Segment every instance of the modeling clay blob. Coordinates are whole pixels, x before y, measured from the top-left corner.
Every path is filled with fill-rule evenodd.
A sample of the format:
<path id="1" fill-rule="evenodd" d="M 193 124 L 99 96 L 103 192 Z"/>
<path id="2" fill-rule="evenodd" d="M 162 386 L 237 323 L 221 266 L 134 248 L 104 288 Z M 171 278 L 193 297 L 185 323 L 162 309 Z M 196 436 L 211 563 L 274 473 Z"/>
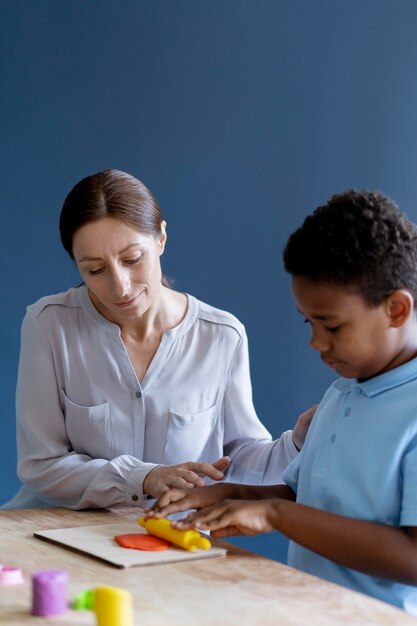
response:
<path id="1" fill-rule="evenodd" d="M 0 584 L 5 585 L 10 585 L 19 584 L 24 582 L 22 572 L 20 568 L 0 565 Z"/>
<path id="2" fill-rule="evenodd" d="M 68 607 L 67 595 L 68 573 L 64 570 L 44 570 L 32 573 L 32 615 L 41 616 L 52 616 L 62 614 Z"/>
<path id="3" fill-rule="evenodd" d="M 122 588 L 107 586 L 102 586 L 95 589 L 93 610 L 95 611 L 97 620 L 97 626 L 134 626 L 133 611 L 133 603 L 132 594 L 127 590 Z"/>
<path id="4" fill-rule="evenodd" d="M 146 520 L 142 517 L 140 517 L 138 523 L 147 530 L 149 534 L 169 541 L 176 546 L 188 550 L 194 550 L 196 547 L 205 550 L 211 548 L 211 543 L 207 538 L 202 536 L 198 531 L 192 529 L 190 530 L 181 530 L 173 528 L 170 520 L 165 518 L 155 519 L 151 518 Z"/>
<path id="5" fill-rule="evenodd" d="M 170 542 L 161 538 L 149 535 L 136 533 L 137 534 L 128 534 L 118 535 L 114 537 L 115 541 L 122 547 L 147 551 L 155 551 L 166 550 L 170 546 Z"/>
<path id="6" fill-rule="evenodd" d="M 72 609 L 81 611 L 93 609 L 94 605 L 95 590 L 89 589 L 91 590 L 85 590 L 80 592 L 76 594 L 75 598 L 71 606 Z"/>

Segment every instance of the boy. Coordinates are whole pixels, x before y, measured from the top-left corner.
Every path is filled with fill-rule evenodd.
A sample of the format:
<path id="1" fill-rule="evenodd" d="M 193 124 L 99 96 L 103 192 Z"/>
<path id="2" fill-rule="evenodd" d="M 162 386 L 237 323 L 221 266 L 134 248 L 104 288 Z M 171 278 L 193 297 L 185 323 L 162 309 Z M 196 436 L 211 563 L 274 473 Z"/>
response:
<path id="1" fill-rule="evenodd" d="M 200 509 L 177 524 L 179 528 L 209 529 L 217 538 L 235 534 L 255 534 L 276 529 L 290 538 L 289 565 L 373 596 L 417 615 L 417 531 L 417 324 L 414 303 L 417 299 L 417 227 L 406 218 L 392 201 L 381 193 L 349 191 L 332 197 L 325 206 L 319 207 L 289 239 L 284 254 L 285 269 L 292 275 L 292 289 L 297 308 L 311 327 L 311 347 L 319 352 L 322 360 L 341 376 L 328 390 L 319 406 L 299 457 L 290 464 L 283 476 L 285 484 L 267 487 L 227 484 L 216 485 L 200 489 L 166 491 L 149 514 L 160 516 L 189 508 Z"/>

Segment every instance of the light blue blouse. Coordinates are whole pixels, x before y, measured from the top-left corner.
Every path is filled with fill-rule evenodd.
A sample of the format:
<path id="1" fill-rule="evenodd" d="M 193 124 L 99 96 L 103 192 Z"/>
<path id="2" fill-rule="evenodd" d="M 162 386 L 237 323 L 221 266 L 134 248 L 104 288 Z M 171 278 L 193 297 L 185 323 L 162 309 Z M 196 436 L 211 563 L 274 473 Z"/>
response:
<path id="1" fill-rule="evenodd" d="M 61 506 L 76 509 L 124 504 L 141 505 L 143 501 L 142 483 L 147 473 L 157 464 L 174 464 L 192 460 L 212 462 L 224 454 L 233 457 L 228 479 L 252 483 L 279 482 L 283 469 L 297 453 L 289 430 L 275 443 L 258 419 L 253 406 L 246 335 L 243 325 L 232 315 L 205 304 L 188 295 L 187 315 L 178 326 L 164 333 L 159 347 L 142 381 L 138 381 L 121 337 L 119 327 L 101 316 L 92 304 L 86 286 L 53 296 L 45 297 L 28 308 L 22 327 L 21 351 L 17 391 L 18 474 L 25 485 L 4 508 L 26 508 L 38 506 Z"/>
<path id="2" fill-rule="evenodd" d="M 339 379 L 327 391 L 314 418 L 302 451 L 283 474 L 283 479 L 297 495 L 297 502 L 344 516 L 394 526 L 417 526 L 417 358 L 399 367 L 361 383 L 354 379 Z M 366 575 L 339 565 L 292 542 L 289 549 L 289 565 L 375 597 L 417 614 L 417 588 Z"/>

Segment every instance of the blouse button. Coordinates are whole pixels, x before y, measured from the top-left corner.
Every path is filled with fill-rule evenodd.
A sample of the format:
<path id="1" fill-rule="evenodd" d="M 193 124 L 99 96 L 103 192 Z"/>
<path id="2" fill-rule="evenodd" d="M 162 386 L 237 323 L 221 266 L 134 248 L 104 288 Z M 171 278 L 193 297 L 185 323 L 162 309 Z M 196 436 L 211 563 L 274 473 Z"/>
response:
<path id="1" fill-rule="evenodd" d="M 351 408 L 349 407 L 347 407 L 344 411 L 344 415 L 347 417 L 351 412 Z"/>
<path id="2" fill-rule="evenodd" d="M 139 498 L 138 495 L 134 494 L 133 496 L 132 494 L 132 500 L 134 501 L 138 501 Z"/>
<path id="3" fill-rule="evenodd" d="M 137 391 L 136 394 L 135 394 L 138 399 L 140 399 L 142 397 L 142 393 L 139 391 Z"/>

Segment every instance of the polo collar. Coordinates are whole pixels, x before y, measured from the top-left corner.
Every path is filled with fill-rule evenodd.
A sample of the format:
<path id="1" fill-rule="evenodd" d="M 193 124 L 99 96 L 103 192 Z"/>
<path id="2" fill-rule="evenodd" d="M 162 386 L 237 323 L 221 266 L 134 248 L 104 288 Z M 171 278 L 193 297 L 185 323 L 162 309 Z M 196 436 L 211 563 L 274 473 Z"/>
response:
<path id="1" fill-rule="evenodd" d="M 373 397 L 391 389 L 398 387 L 411 381 L 417 379 L 417 357 L 398 367 L 360 383 L 357 379 L 340 378 L 333 385 L 342 393 L 354 392 L 359 389 L 365 395 L 369 397 Z"/>

